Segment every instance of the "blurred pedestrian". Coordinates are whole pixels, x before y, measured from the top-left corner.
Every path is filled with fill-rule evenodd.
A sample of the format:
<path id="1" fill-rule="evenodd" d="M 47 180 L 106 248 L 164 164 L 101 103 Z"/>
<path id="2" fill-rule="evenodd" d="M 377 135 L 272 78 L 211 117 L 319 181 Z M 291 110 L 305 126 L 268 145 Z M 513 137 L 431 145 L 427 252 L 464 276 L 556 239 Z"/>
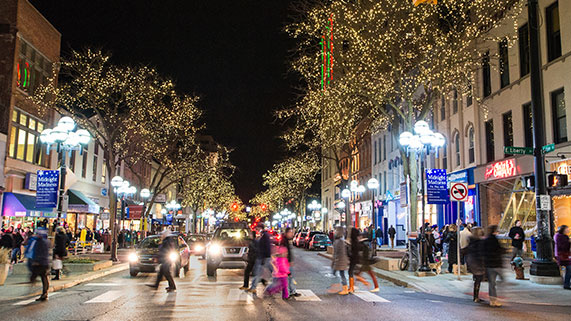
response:
<path id="1" fill-rule="evenodd" d="M 249 242 L 248 252 L 247 257 L 247 265 L 244 271 L 243 280 L 243 286 L 239 288 L 242 290 L 248 290 L 249 286 L 249 279 L 255 265 L 256 260 L 257 256 L 257 238 L 261 235 L 254 233 L 254 238 L 252 238 Z"/>
<path id="2" fill-rule="evenodd" d="M 346 295 L 350 292 L 348 292 L 347 280 L 345 275 L 349 262 L 347 254 L 347 248 L 345 242 L 343 238 L 344 233 L 344 229 L 341 227 L 336 227 L 334 235 L 335 240 L 333 244 L 334 251 L 333 255 L 332 266 L 333 273 L 335 276 L 338 272 L 341 279 L 342 287 L 342 291 L 337 293 L 341 295 Z"/>
<path id="3" fill-rule="evenodd" d="M 49 249 L 50 245 L 47 239 L 48 230 L 44 227 L 37 229 L 35 234 L 30 241 L 26 250 L 26 258 L 28 258 L 28 266 L 30 270 L 30 282 L 33 286 L 38 275 L 41 279 L 42 283 L 42 295 L 35 301 L 46 301 L 48 297 L 49 282 L 48 275 L 50 271 L 49 266 Z"/>
<path id="4" fill-rule="evenodd" d="M 369 249 L 369 244 L 368 246 L 369 240 L 363 237 L 359 237 L 358 239 L 361 255 L 360 253 L 361 264 L 360 269 L 355 274 L 356 277 L 361 278 L 360 273 L 365 272 L 369 274 L 374 284 L 374 288 L 370 292 L 378 292 L 379 290 L 378 282 L 376 277 L 372 270 L 371 265 L 370 267 L 371 259 Z M 368 281 L 363 283 L 368 286 Z"/>
<path id="5" fill-rule="evenodd" d="M 257 242 L 257 257 L 256 262 L 254 266 L 254 277 L 249 290 L 247 290 L 251 293 L 256 294 L 256 288 L 258 284 L 262 278 L 263 268 L 269 269 L 270 273 L 273 273 L 271 262 L 271 242 L 270 237 L 268 233 L 265 229 L 265 225 L 261 223 L 257 226 L 260 236 Z"/>
<path id="6" fill-rule="evenodd" d="M 449 273 L 453 273 L 453 265 L 458 263 L 457 262 L 458 257 L 457 248 L 457 227 L 455 224 L 451 224 L 448 228 L 447 236 L 445 241 L 448 245 L 448 271 Z M 458 270 L 458 273 L 460 273 L 460 270 Z"/>
<path id="7" fill-rule="evenodd" d="M 274 249 L 271 263 L 273 266 L 273 279 L 272 284 L 268 286 L 265 290 L 265 295 L 270 296 L 280 291 L 282 292 L 282 299 L 286 300 L 289 299 L 288 280 L 288 275 L 290 274 L 288 256 L 288 252 L 287 245 L 288 241 L 284 235 Z"/>
<path id="8" fill-rule="evenodd" d="M 564 289 L 571 290 L 571 262 L 570 258 L 571 252 L 569 237 L 569 226 L 563 225 L 559 227 L 558 231 L 554 237 L 555 243 L 555 254 L 557 261 L 560 266 L 565 268 L 564 285 Z"/>
<path id="9" fill-rule="evenodd" d="M 293 251 L 291 243 L 294 235 L 291 227 L 286 228 L 282 238 L 286 240 L 285 245 L 287 249 L 287 256 L 289 265 L 288 284 L 288 291 L 290 297 L 298 297 L 302 295 L 296 291 L 296 283 L 294 278 L 293 267 L 293 261 L 294 263 L 293 255 Z"/>
<path id="10" fill-rule="evenodd" d="M 396 229 L 395 229 L 392 224 L 389 228 L 388 232 L 390 239 L 391 244 L 391 248 L 394 248 L 394 242 L 396 233 Z"/>
<path id="11" fill-rule="evenodd" d="M 159 247 L 158 258 L 160 265 L 155 284 L 153 285 L 147 285 L 155 289 L 157 289 L 159 285 L 163 278 L 166 278 L 168 282 L 168 286 L 166 289 L 167 292 L 173 292 L 177 289 L 171 272 L 173 268 L 174 261 L 170 254 L 176 253 L 177 249 L 177 238 L 172 236 L 168 230 L 165 230 L 161 235 L 161 241 Z"/>
<path id="12" fill-rule="evenodd" d="M 60 278 L 61 271 L 63 267 L 63 260 L 67 255 L 67 246 L 68 242 L 67 237 L 64 231 L 63 227 L 59 226 L 56 233 L 55 237 L 53 253 L 53 262 L 52 267 L 55 272 L 55 277 L 51 280 L 59 280 Z"/>
<path id="13" fill-rule="evenodd" d="M 378 246 L 381 247 L 383 243 L 383 233 L 380 227 L 379 226 L 376 230 L 375 235 L 377 242 Z"/>
<path id="14" fill-rule="evenodd" d="M 471 225 L 464 223 L 462 225 L 463 229 L 460 232 L 460 236 L 459 240 L 460 244 L 460 260 L 462 265 L 466 264 L 465 263 L 465 253 L 467 249 L 472 235 L 471 234 Z"/>
<path id="15" fill-rule="evenodd" d="M 483 229 L 478 227 L 472 228 L 471 238 L 468 246 L 466 250 L 466 261 L 468 270 L 473 274 L 473 279 L 474 283 L 473 288 L 473 302 L 480 302 L 479 293 L 482 280 L 483 282 L 484 276 L 486 271 L 484 263 L 483 249 L 484 241 L 483 242 L 484 233 Z"/>
<path id="16" fill-rule="evenodd" d="M 10 250 L 8 251 L 12 251 L 13 247 L 12 227 L 8 227 L 10 228 L 5 229 L 2 231 L 2 235 L 0 237 L 0 248 L 4 248 Z"/>
<path id="17" fill-rule="evenodd" d="M 15 229 L 13 233 L 12 234 L 13 246 L 11 258 L 11 263 L 14 264 L 18 262 L 21 254 L 21 247 L 24 240 L 24 239 L 21 233 L 20 229 Z"/>
<path id="18" fill-rule="evenodd" d="M 503 251 L 497 238 L 498 230 L 497 225 L 490 225 L 487 230 L 487 236 L 484 242 L 484 260 L 489 286 L 490 306 L 498 307 L 502 305 L 497 299 L 496 278 L 499 276 L 503 281 L 503 277 L 501 273 L 502 265 L 502 257 Z"/>
<path id="19" fill-rule="evenodd" d="M 512 261 L 515 257 L 519 257 L 523 258 L 525 235 L 524 231 L 520 224 L 522 224 L 520 220 L 516 220 L 515 224 L 510 230 L 508 235 L 512 240 L 511 245 L 512 243 Z"/>
<path id="20" fill-rule="evenodd" d="M 441 233 L 441 239 L 442 255 L 443 257 L 447 256 L 449 248 L 449 245 L 447 241 L 447 237 L 449 232 L 449 225 L 445 225 L 442 229 L 440 235 Z"/>
<path id="21" fill-rule="evenodd" d="M 361 245 L 359 240 L 359 236 L 361 233 L 357 228 L 351 228 L 349 233 L 350 237 L 347 241 L 348 246 L 349 268 L 348 272 L 349 276 L 349 287 L 348 292 L 353 294 L 354 290 L 355 277 L 362 283 L 366 286 L 369 286 L 369 283 L 356 273 L 357 265 L 361 263 Z"/>

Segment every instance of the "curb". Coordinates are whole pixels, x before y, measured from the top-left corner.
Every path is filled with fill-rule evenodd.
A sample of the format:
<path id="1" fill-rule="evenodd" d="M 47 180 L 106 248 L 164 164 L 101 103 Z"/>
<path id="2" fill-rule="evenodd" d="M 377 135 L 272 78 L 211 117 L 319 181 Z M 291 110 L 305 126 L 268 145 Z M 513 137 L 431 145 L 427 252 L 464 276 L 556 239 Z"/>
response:
<path id="1" fill-rule="evenodd" d="M 55 285 L 49 287 L 48 292 L 49 293 L 60 291 L 77 285 L 86 282 L 99 278 L 128 269 L 129 265 L 128 263 L 120 263 L 115 266 L 108 269 L 97 271 L 99 273 L 94 273 L 74 280 L 70 280 L 70 281 L 63 284 Z M 0 301 L 9 301 L 13 300 L 24 299 L 34 296 L 41 295 L 42 291 L 40 290 L 23 296 L 6 299 L 1 299 Z"/>

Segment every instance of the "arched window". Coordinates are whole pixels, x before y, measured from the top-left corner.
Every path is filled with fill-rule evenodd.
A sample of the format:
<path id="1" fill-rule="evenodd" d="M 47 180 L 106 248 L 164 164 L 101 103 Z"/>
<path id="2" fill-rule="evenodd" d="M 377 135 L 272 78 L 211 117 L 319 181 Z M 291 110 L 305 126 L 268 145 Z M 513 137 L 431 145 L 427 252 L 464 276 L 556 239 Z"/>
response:
<path id="1" fill-rule="evenodd" d="M 457 131 L 454 137 L 455 153 L 455 158 L 456 162 L 455 164 L 456 166 L 460 166 L 461 161 L 460 158 L 460 136 L 458 132 Z"/>
<path id="2" fill-rule="evenodd" d="M 474 128 L 472 127 L 471 126 L 468 132 L 469 150 L 469 163 L 473 163 L 475 160 L 474 133 Z"/>

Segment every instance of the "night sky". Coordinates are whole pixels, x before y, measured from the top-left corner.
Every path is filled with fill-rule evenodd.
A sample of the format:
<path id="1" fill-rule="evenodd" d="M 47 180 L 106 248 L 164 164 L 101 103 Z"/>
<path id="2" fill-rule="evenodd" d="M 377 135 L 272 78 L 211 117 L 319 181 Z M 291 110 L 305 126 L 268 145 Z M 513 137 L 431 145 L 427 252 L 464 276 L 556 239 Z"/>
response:
<path id="1" fill-rule="evenodd" d="M 296 75 L 288 73 L 288 58 L 294 42 L 282 31 L 289 18 L 290 0 L 123 0 L 107 1 L 31 0 L 32 4 L 62 33 L 62 55 L 66 55 L 72 49 L 87 47 L 101 48 L 112 52 L 114 62 L 122 64 L 145 64 L 156 67 L 161 74 L 173 78 L 181 92 L 195 94 L 201 97 L 200 106 L 206 113 L 207 133 L 213 135 L 217 142 L 234 149 L 231 160 L 238 168 L 234 181 L 239 196 L 246 202 L 262 188 L 260 176 L 284 155 L 277 137 L 282 129 L 274 121 L 273 110 L 291 105 L 295 99 Z"/>

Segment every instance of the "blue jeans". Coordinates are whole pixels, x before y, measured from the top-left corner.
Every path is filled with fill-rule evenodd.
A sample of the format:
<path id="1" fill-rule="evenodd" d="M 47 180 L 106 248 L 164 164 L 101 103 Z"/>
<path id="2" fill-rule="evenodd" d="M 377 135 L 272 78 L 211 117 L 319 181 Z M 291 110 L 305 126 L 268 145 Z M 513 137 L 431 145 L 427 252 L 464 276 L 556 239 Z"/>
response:
<path id="1" fill-rule="evenodd" d="M 571 264 L 566 266 L 565 267 L 564 283 L 564 287 L 569 288 L 567 287 L 571 287 Z"/>
<path id="2" fill-rule="evenodd" d="M 257 285 L 259 282 L 261 278 L 262 270 L 262 266 L 264 266 L 268 268 L 271 274 L 273 270 L 271 263 L 271 257 L 267 257 L 269 258 L 257 258 L 254 267 L 254 277 L 251 284 L 250 289 L 256 289 Z"/>
<path id="3" fill-rule="evenodd" d="M 296 287 L 294 283 L 293 272 L 293 268 L 290 264 L 290 273 L 288 277 L 288 291 L 290 295 L 296 293 Z"/>
<path id="4" fill-rule="evenodd" d="M 342 285 L 347 285 L 347 280 L 345 275 L 345 271 L 343 270 L 335 270 L 333 274 L 334 274 L 335 276 L 336 272 L 340 272 L 339 273 L 341 280 Z"/>
<path id="5" fill-rule="evenodd" d="M 489 296 L 492 297 L 497 297 L 496 282 L 496 277 L 499 276 L 503 281 L 503 277 L 501 273 L 501 268 L 487 268 L 486 270 L 488 279 L 489 289 Z"/>
<path id="6" fill-rule="evenodd" d="M 383 241 L 382 237 L 378 237 L 377 239 L 377 243 L 380 247 L 381 245 L 382 247 Z"/>
<path id="7" fill-rule="evenodd" d="M 17 263 L 18 259 L 18 255 L 22 252 L 21 251 L 20 247 L 16 248 L 13 248 L 12 253 L 11 259 L 11 263 Z"/>

